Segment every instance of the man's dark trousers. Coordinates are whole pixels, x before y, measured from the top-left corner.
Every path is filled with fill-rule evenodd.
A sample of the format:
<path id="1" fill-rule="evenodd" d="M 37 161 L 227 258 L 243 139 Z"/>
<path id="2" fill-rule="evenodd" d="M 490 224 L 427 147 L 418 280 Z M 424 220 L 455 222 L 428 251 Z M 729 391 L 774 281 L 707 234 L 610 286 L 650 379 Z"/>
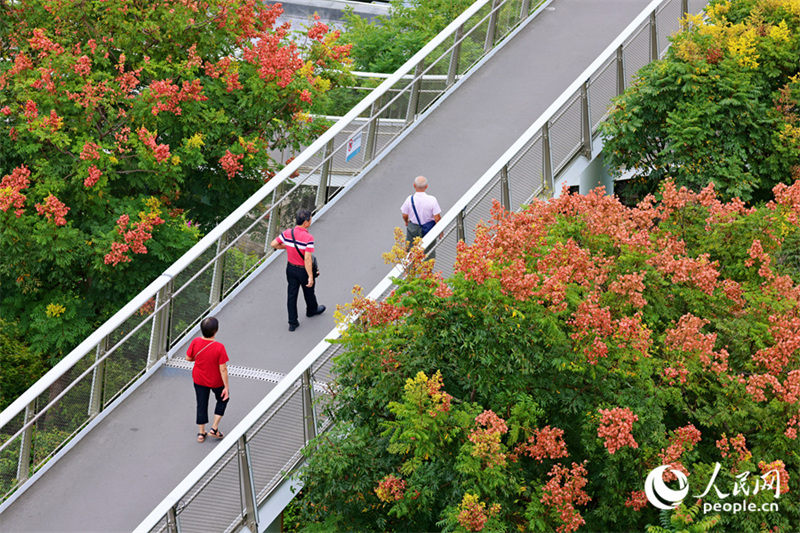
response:
<path id="1" fill-rule="evenodd" d="M 287 304 L 289 319 L 289 326 L 299 326 L 297 306 L 297 301 L 299 293 L 301 286 L 306 304 L 306 314 L 309 315 L 315 312 L 318 308 L 318 304 L 315 295 L 315 286 L 307 287 L 308 281 L 308 275 L 304 267 L 299 266 L 287 263 L 286 273 L 288 284 L 288 295 Z"/>

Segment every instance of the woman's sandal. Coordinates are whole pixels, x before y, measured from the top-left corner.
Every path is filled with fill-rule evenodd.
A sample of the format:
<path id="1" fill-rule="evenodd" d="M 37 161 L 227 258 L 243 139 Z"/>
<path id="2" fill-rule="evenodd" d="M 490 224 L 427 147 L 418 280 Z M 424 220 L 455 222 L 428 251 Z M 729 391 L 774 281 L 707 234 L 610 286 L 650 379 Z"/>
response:
<path id="1" fill-rule="evenodd" d="M 198 433 L 197 436 L 197 442 L 201 443 L 204 442 L 205 439 L 207 435 L 207 433 Z"/>
<path id="2" fill-rule="evenodd" d="M 220 439 L 224 438 L 224 434 L 220 431 L 218 429 L 210 428 L 209 433 L 213 436 Z"/>

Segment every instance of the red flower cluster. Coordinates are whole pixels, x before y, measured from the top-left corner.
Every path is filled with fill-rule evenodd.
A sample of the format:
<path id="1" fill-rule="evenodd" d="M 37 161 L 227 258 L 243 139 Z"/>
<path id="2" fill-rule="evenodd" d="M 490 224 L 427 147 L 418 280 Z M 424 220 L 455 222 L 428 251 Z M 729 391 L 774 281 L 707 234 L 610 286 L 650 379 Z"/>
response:
<path id="1" fill-rule="evenodd" d="M 700 333 L 701 328 L 710 322 L 708 320 L 699 318 L 689 313 L 680 318 L 678 324 L 673 328 L 666 331 L 665 346 L 669 349 L 697 356 L 704 368 L 710 368 L 718 374 L 728 370 L 728 354 L 727 350 L 714 351 L 714 346 L 717 337 L 716 333 L 704 334 Z"/>
<path id="2" fill-rule="evenodd" d="M 736 463 L 744 462 L 750 459 L 752 455 L 748 450 L 746 446 L 746 437 L 741 433 L 729 440 L 723 432 L 722 438 L 716 441 L 716 446 L 720 451 L 721 457 L 726 458 L 732 454 L 731 447 L 738 455 L 736 459 Z"/>
<path id="3" fill-rule="evenodd" d="M 645 491 L 633 491 L 628 498 L 625 503 L 625 507 L 632 507 L 636 511 L 640 511 L 648 506 L 648 500 Z"/>
<path id="4" fill-rule="evenodd" d="M 549 473 L 550 479 L 543 488 L 543 495 L 540 501 L 544 504 L 556 510 L 562 523 L 556 530 L 560 533 L 569 533 L 577 529 L 586 522 L 575 508 L 576 505 L 586 505 L 591 499 L 583 489 L 588 482 L 586 478 L 587 472 L 584 466 L 573 462 L 571 470 L 559 464 L 554 465 Z"/>
<path id="5" fill-rule="evenodd" d="M 234 154 L 227 149 L 226 152 L 219 160 L 220 164 L 227 174 L 229 179 L 232 179 L 239 172 L 243 169 L 243 165 L 240 162 L 244 155 L 245 154 Z"/>
<path id="6" fill-rule="evenodd" d="M 30 181 L 30 170 L 24 165 L 14 169 L 10 175 L 4 176 L 0 182 L 0 210 L 7 212 L 11 207 L 15 207 L 15 214 L 18 219 L 24 213 L 24 202 L 28 198 L 19 191 L 29 187 Z"/>
<path id="7" fill-rule="evenodd" d="M 477 532 L 482 531 L 491 517 L 499 513 L 501 508 L 500 504 L 493 504 L 487 513 L 485 503 L 479 501 L 477 495 L 466 493 L 463 498 L 459 508 L 457 519 L 460 525 L 470 532 Z"/>
<path id="8" fill-rule="evenodd" d="M 165 144 L 156 144 L 156 134 L 151 134 L 146 128 L 142 127 L 137 132 L 140 139 L 145 146 L 151 149 L 157 162 L 161 163 L 170 157 L 170 152 L 169 145 Z"/>
<path id="9" fill-rule="evenodd" d="M 95 143 L 89 141 L 84 144 L 80 157 L 81 160 L 93 160 L 100 159 L 100 155 L 99 152 L 100 146 Z"/>
<path id="10" fill-rule="evenodd" d="M 34 204 L 38 214 L 45 216 L 47 220 L 53 220 L 56 226 L 62 226 L 66 224 L 65 216 L 71 208 L 66 207 L 64 203 L 57 199 L 54 195 L 50 194 L 45 199 L 44 204 Z"/>
<path id="11" fill-rule="evenodd" d="M 183 81 L 181 87 L 172 83 L 171 79 L 153 81 L 150 85 L 150 98 L 155 101 L 151 111 L 155 117 L 162 111 L 168 111 L 178 115 L 182 115 L 182 110 L 179 104 L 186 101 L 204 101 L 209 98 L 202 94 L 203 88 L 199 79 L 194 79 L 191 83 L 187 81 Z"/>
<path id="12" fill-rule="evenodd" d="M 404 499 L 407 482 L 401 478 L 398 478 L 393 475 L 387 475 L 379 482 L 378 486 L 375 490 L 377 497 L 382 501 L 386 503 L 391 503 L 399 500 Z"/>
<path id="13" fill-rule="evenodd" d="M 618 408 L 611 409 L 600 409 L 599 412 L 602 416 L 598 431 L 598 437 L 605 439 L 604 445 L 608 450 L 610 454 L 614 454 L 618 450 L 626 446 L 638 449 L 638 445 L 631 434 L 634 421 L 638 421 L 638 416 L 633 413 L 629 408 Z"/>
<path id="14" fill-rule="evenodd" d="M 91 165 L 88 170 L 88 177 L 84 181 L 84 186 L 88 188 L 93 187 L 99 180 L 102 175 L 102 173 L 95 165 Z"/>
<path id="15" fill-rule="evenodd" d="M 138 254 L 144 254 L 148 253 L 147 249 L 144 244 L 148 240 L 152 238 L 152 231 L 155 226 L 166 222 L 154 213 L 150 213 L 142 217 L 140 221 L 135 224 L 133 229 L 127 230 L 129 219 L 128 215 L 121 215 L 117 222 L 118 227 L 117 232 L 124 236 L 124 242 L 116 242 L 112 243 L 111 251 L 104 256 L 104 263 L 114 266 L 122 262 L 130 262 L 131 258 L 124 254 L 129 251 Z"/>
<path id="16" fill-rule="evenodd" d="M 676 429 L 674 429 L 670 444 L 666 450 L 662 449 L 660 456 L 662 464 L 669 464 L 672 468 L 680 471 L 688 476 L 689 472 L 686 469 L 679 461 L 684 453 L 693 449 L 696 444 L 701 440 L 701 432 L 692 424 Z M 677 478 L 669 468 L 663 475 L 665 481 L 671 481 Z"/>
<path id="17" fill-rule="evenodd" d="M 515 447 L 514 452 L 511 456 L 512 460 L 516 460 L 517 456 L 524 453 L 541 462 L 545 459 L 555 459 L 568 456 L 566 445 L 563 439 L 564 430 L 557 428 L 552 428 L 548 425 L 543 428 L 534 430 L 533 435 L 528 438 L 527 443 L 520 444 Z"/>
<path id="18" fill-rule="evenodd" d="M 766 481 L 772 484 L 778 488 L 780 495 L 789 492 L 789 475 L 785 468 L 785 463 L 779 459 L 770 463 L 767 463 L 763 461 L 759 462 L 758 466 L 762 473 L 762 474 L 766 476 Z"/>
<path id="19" fill-rule="evenodd" d="M 491 410 L 486 410 L 480 415 L 475 420 L 478 425 L 483 426 L 473 430 L 470 434 L 468 438 L 474 445 L 472 455 L 486 461 L 488 468 L 505 465 L 506 461 L 506 454 L 501 452 L 501 435 L 507 433 L 508 429 L 503 419 L 499 417 Z"/>

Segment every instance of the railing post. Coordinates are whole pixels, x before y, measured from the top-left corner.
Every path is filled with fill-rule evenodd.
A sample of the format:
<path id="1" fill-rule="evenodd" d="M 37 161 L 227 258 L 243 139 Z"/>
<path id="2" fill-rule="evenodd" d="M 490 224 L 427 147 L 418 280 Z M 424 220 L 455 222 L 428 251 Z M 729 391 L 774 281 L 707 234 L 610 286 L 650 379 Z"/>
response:
<path id="1" fill-rule="evenodd" d="M 173 281 L 171 278 L 168 283 L 160 289 L 156 296 L 155 309 L 156 309 L 151 331 L 150 345 L 148 350 L 147 369 L 150 369 L 161 357 L 166 355 L 169 338 L 169 321 L 172 302 L 171 297 L 172 285 Z"/>
<path id="2" fill-rule="evenodd" d="M 624 94 L 626 83 L 625 79 L 624 58 L 622 45 L 620 45 L 616 52 L 617 85 L 617 96 Z"/>
<path id="3" fill-rule="evenodd" d="M 416 66 L 414 74 L 414 78 L 410 94 L 406 118 L 406 123 L 409 124 L 415 121 L 418 105 L 419 97 L 422 81 L 422 76 L 424 69 L 424 60 L 421 60 Z"/>
<path id="4" fill-rule="evenodd" d="M 170 507 L 167 513 L 167 532 L 172 533 L 180 533 L 180 524 L 177 518 L 177 514 L 174 507 Z"/>
<path id="5" fill-rule="evenodd" d="M 89 411 L 88 415 L 92 418 L 96 416 L 102 411 L 103 405 L 103 393 L 105 380 L 106 360 L 102 357 L 107 353 L 109 339 L 107 335 L 97 346 L 96 351 L 96 362 L 100 361 L 95 367 L 93 372 L 92 385 L 90 393 Z"/>
<path id="6" fill-rule="evenodd" d="M 302 374 L 301 385 L 304 424 L 304 431 L 305 443 L 307 444 L 317 436 L 316 415 L 313 404 L 312 391 L 312 380 L 309 368 Z"/>
<path id="7" fill-rule="evenodd" d="M 554 196 L 554 182 L 552 161 L 551 154 L 551 148 L 549 130 L 549 122 L 545 122 L 542 129 L 543 153 L 543 172 L 545 184 L 545 189 L 550 191 L 550 195 Z"/>
<path id="8" fill-rule="evenodd" d="M 520 21 L 522 21 L 526 19 L 529 15 L 530 11 L 531 0 L 523 0 L 520 13 Z"/>
<path id="9" fill-rule="evenodd" d="M 492 12 L 489 19 L 484 47 L 484 52 L 489 52 L 494 46 L 498 16 L 498 7 L 503 0 L 494 0 L 492 3 Z"/>
<path id="10" fill-rule="evenodd" d="M 269 244 L 276 238 L 281 229 L 280 223 L 281 213 L 280 199 L 286 182 L 281 182 L 272 193 L 272 207 L 269 214 L 268 226 L 266 235 L 265 246 L 265 253 L 267 254 L 272 251 Z"/>
<path id="11" fill-rule="evenodd" d="M 452 51 L 448 70 L 447 87 L 449 87 L 453 84 L 458 73 L 458 67 L 460 59 L 461 45 L 462 39 L 463 41 L 464 25 L 457 27 L 454 37 L 454 46 Z"/>
<path id="12" fill-rule="evenodd" d="M 323 164 L 321 169 L 320 180 L 317 193 L 316 202 L 316 208 L 319 209 L 327 203 L 329 197 L 328 193 L 330 182 L 330 175 L 332 156 L 334 148 L 334 140 L 332 137 L 325 147 L 323 154 Z"/>
<path id="13" fill-rule="evenodd" d="M 591 160 L 592 156 L 592 136 L 588 92 L 589 81 L 587 80 L 581 85 L 581 114 L 582 136 L 582 154 L 587 158 Z"/>
<path id="14" fill-rule="evenodd" d="M 507 164 L 502 167 L 500 180 L 501 186 L 501 201 L 503 206 L 505 210 L 509 211 L 511 210 L 510 201 L 510 193 L 508 173 L 508 166 Z"/>
<path id="15" fill-rule="evenodd" d="M 211 286 L 209 297 L 209 303 L 212 308 L 221 302 L 222 296 L 224 273 L 225 254 L 220 255 L 227 244 L 228 233 L 226 230 L 220 237 L 217 243 L 216 253 L 217 257 L 214 263 Z"/>
<path id="16" fill-rule="evenodd" d="M 24 431 L 21 436 L 20 449 L 17 472 L 17 485 L 21 485 L 28 480 L 30 471 L 30 464 L 32 444 L 32 437 L 34 429 L 34 424 L 30 424 Z M 28 425 L 29 421 L 35 416 L 35 400 L 26 406 L 24 418 L 24 425 Z"/>
<path id="17" fill-rule="evenodd" d="M 650 20 L 649 24 L 650 32 L 650 51 L 651 61 L 656 61 L 659 59 L 658 40 L 657 25 L 656 14 L 654 10 L 650 15 Z"/>
<path id="18" fill-rule="evenodd" d="M 689 12 L 689 0 L 682 0 L 681 10 L 682 12 L 682 17 L 688 16 Z"/>
<path id="19" fill-rule="evenodd" d="M 368 129 L 365 160 L 368 163 L 372 162 L 376 154 L 377 140 L 380 124 L 380 119 L 378 115 L 380 111 L 382 96 L 380 96 L 373 102 L 370 113 L 370 124 Z"/>
<path id="20" fill-rule="evenodd" d="M 457 214 L 456 227 L 456 233 L 457 241 L 466 241 L 465 229 L 464 210 L 462 210 Z"/>
<path id="21" fill-rule="evenodd" d="M 251 532 L 257 533 L 259 520 L 258 512 L 252 467 L 249 446 L 243 434 L 238 440 L 238 457 L 243 506 L 243 518 L 244 524 L 248 527 Z"/>

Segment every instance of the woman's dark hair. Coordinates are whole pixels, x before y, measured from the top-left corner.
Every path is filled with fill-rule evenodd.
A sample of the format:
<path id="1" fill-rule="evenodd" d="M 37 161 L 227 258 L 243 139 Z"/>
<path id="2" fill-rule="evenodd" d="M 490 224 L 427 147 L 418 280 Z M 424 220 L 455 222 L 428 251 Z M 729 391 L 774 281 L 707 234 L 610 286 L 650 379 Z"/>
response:
<path id="1" fill-rule="evenodd" d="M 310 210 L 306 209 L 299 209 L 296 214 L 296 225 L 301 225 L 305 222 L 311 219 L 312 214 Z"/>
<path id="2" fill-rule="evenodd" d="M 218 320 L 214 317 L 207 317 L 202 321 L 200 326 L 203 336 L 207 338 L 213 337 L 217 333 L 219 325 L 218 324 Z"/>

